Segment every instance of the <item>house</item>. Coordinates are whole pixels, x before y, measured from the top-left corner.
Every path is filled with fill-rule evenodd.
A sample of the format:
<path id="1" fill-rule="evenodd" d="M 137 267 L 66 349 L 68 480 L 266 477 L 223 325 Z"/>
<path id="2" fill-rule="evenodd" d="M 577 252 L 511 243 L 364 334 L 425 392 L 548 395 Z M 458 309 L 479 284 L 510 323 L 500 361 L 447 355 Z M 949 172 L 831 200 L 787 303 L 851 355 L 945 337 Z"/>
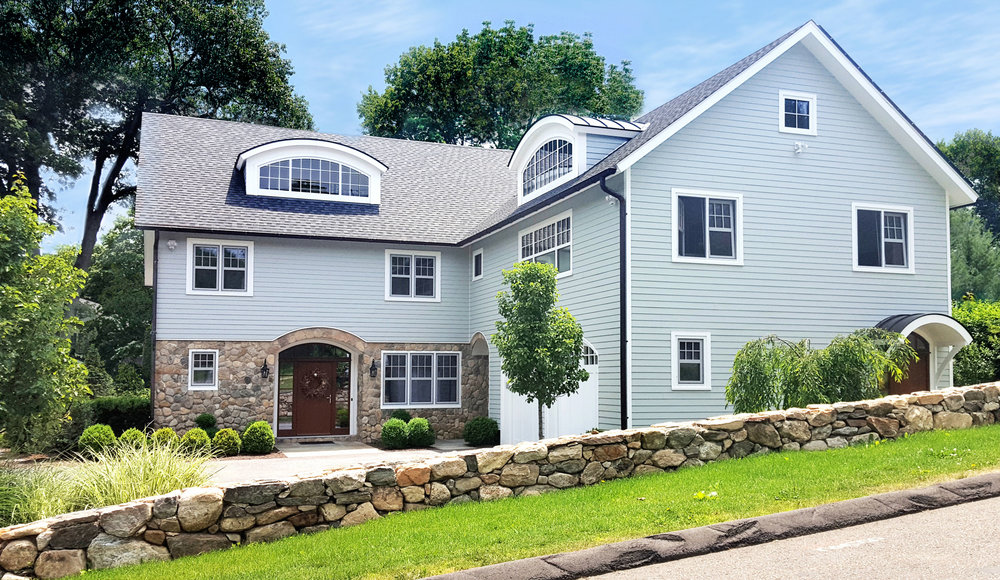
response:
<path id="1" fill-rule="evenodd" d="M 817 24 L 808 22 L 633 122 L 553 115 L 536 122 L 513 151 L 368 137 L 351 137 L 178 116 L 144 115 L 135 221 L 146 233 L 147 282 L 155 287 L 154 419 L 158 426 L 188 427 L 199 412 L 215 413 L 221 426 L 241 427 L 254 419 L 270 421 L 280 436 L 350 435 L 377 440 L 381 423 L 397 408 L 428 418 L 442 437 L 458 437 L 466 420 L 486 413 L 500 420 L 505 442 L 534 437 L 535 411 L 503 387 L 498 354 L 490 345 L 502 270 L 523 259 L 557 266 L 561 299 L 583 326 L 586 344 L 582 359 L 592 378 L 545 415 L 549 434 L 698 418 L 725 412 L 724 388 L 734 355 L 746 341 L 769 334 L 812 339 L 817 346 L 856 328 L 878 325 L 909 335 L 923 358 L 899 391 L 949 386 L 952 356 L 971 339 L 950 313 L 949 209 L 974 203 L 977 195 L 935 147 Z"/>

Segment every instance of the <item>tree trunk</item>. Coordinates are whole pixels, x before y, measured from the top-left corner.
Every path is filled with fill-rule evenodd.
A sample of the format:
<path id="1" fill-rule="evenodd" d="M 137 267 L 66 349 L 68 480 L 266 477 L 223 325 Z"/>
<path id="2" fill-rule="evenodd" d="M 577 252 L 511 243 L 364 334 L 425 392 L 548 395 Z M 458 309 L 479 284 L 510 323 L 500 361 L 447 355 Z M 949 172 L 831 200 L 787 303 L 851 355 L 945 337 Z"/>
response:
<path id="1" fill-rule="evenodd" d="M 538 410 L 538 440 L 543 440 L 543 404 L 541 400 L 537 400 Z"/>
<path id="2" fill-rule="evenodd" d="M 81 250 L 77 258 L 75 265 L 78 269 L 88 270 L 91 264 L 93 251 L 96 243 L 105 211 L 96 212 L 92 211 L 88 211 L 86 215 L 83 233 L 81 241 Z"/>

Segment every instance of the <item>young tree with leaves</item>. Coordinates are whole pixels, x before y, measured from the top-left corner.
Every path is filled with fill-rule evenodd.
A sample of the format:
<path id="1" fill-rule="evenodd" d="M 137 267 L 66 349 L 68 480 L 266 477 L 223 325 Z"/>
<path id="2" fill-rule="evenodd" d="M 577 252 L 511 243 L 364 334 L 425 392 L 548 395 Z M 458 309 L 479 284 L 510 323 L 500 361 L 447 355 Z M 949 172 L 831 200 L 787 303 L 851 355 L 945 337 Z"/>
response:
<path id="1" fill-rule="evenodd" d="M 40 174 L 44 168 L 67 177 L 79 177 L 84 159 L 94 163 L 77 266 L 87 270 L 103 217 L 111 206 L 133 195 L 136 186 L 130 168 L 137 161 L 142 112 L 151 112 L 226 119 L 311 129 L 312 121 L 303 98 L 294 94 L 290 82 L 293 67 L 282 55 L 284 47 L 272 41 L 262 27 L 266 11 L 262 0 L 7 0 L 0 7 L 0 71 L 0 177 L 7 182 L 15 172 L 26 172 L 31 196 L 38 201 L 44 188 Z"/>
<path id="2" fill-rule="evenodd" d="M 497 333 L 491 337 L 501 359 L 501 368 L 507 379 L 507 388 L 519 395 L 525 396 L 529 404 L 537 400 L 538 418 L 538 438 L 543 439 L 543 408 L 552 406 L 558 397 L 575 393 L 579 388 L 579 384 L 589 378 L 589 373 L 581 368 L 583 341 L 583 329 L 566 308 L 554 306 L 558 299 L 555 267 L 549 264 L 522 262 L 503 272 L 503 279 L 509 290 L 500 292 L 497 297 L 500 321 L 496 322 Z"/>
<path id="3" fill-rule="evenodd" d="M 21 181 L 16 181 L 13 193 L 0 199 L 0 424 L 10 445 L 16 448 L 44 446 L 72 399 L 87 393 L 85 366 L 70 356 L 70 335 L 79 323 L 66 313 L 84 282 L 86 274 L 72 265 L 75 256 L 67 252 L 51 255 L 39 255 L 40 244 L 45 236 L 53 232 L 54 227 L 39 220 L 33 201 Z"/>
<path id="4" fill-rule="evenodd" d="M 519 27 L 509 20 L 502 28 L 494 29 L 486 21 L 482 30 L 473 36 L 465 29 L 451 43 L 413 47 L 385 70 L 386 89 L 381 93 L 370 87 L 357 107 L 364 131 L 371 135 L 461 144 L 513 148 L 530 125 L 545 113 L 568 113 L 630 119 L 642 109 L 643 92 L 635 87 L 629 61 L 623 61 L 620 66 L 606 64 L 604 58 L 596 53 L 590 34 L 578 35 L 568 32 L 535 38 L 532 25 Z"/>

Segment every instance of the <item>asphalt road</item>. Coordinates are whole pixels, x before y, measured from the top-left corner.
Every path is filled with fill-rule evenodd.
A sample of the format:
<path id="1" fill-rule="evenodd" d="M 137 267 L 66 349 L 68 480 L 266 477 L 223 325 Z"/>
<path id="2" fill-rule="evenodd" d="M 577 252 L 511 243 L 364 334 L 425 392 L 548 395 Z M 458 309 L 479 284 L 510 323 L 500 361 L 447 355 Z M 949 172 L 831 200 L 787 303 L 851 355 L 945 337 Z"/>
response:
<path id="1" fill-rule="evenodd" d="M 1000 498 L 993 498 L 826 532 L 648 566 L 597 577 L 604 579 L 749 579 L 758 580 L 782 578 L 809 579 L 929 579 L 940 580 L 958 578 L 965 580 L 1000 578 Z"/>

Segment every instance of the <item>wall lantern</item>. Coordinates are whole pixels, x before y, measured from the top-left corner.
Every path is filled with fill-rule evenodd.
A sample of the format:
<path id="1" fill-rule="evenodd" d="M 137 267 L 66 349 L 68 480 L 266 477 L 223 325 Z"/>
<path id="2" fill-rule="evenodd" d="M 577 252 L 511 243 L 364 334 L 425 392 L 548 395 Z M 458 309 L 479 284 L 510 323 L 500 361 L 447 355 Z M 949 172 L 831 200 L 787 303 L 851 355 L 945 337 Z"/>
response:
<path id="1" fill-rule="evenodd" d="M 266 360 L 266 358 L 260 370 L 261 376 L 263 379 L 267 379 L 269 376 L 270 370 Z"/>
<path id="2" fill-rule="evenodd" d="M 369 368 L 369 376 L 372 378 L 376 378 L 378 371 L 378 364 L 373 356 L 371 364 Z"/>

